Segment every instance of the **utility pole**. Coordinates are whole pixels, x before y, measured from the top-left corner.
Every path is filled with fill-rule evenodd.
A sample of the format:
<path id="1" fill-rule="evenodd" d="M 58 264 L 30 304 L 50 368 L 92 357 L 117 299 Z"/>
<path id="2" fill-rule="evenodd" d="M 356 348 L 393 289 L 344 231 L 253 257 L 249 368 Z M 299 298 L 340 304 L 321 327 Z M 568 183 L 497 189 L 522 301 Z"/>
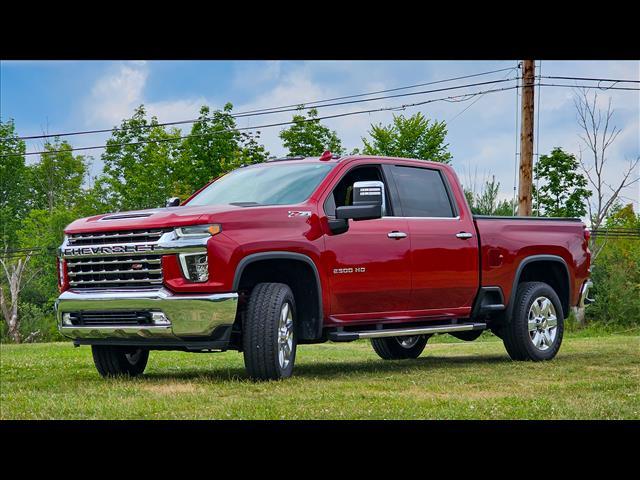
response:
<path id="1" fill-rule="evenodd" d="M 533 156 L 534 110 L 534 91 L 535 67 L 534 60 L 523 60 L 521 120 L 520 147 L 519 189 L 518 204 L 518 216 L 530 216 L 532 213 L 532 178 Z"/>

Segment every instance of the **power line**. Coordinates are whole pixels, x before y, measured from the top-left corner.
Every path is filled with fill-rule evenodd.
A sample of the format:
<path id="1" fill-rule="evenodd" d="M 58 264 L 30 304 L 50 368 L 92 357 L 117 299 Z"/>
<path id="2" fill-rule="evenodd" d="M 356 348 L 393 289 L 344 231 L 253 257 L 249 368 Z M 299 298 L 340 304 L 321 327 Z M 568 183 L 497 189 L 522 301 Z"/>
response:
<path id="1" fill-rule="evenodd" d="M 613 86 L 609 87 L 605 87 L 590 85 L 581 85 L 561 84 L 543 83 L 540 83 L 539 86 L 563 87 L 576 88 L 597 89 L 604 90 L 617 90 L 636 91 L 640 91 L 640 88 L 626 87 L 617 87 Z"/>
<path id="2" fill-rule="evenodd" d="M 587 77 L 581 77 L 559 76 L 541 76 L 540 78 L 554 79 L 563 80 L 578 80 L 606 82 L 623 83 L 640 83 L 640 80 L 618 79 L 610 79 Z"/>
<path id="3" fill-rule="evenodd" d="M 182 140 L 186 138 L 208 136 L 216 136 L 219 134 L 232 133 L 235 131 L 254 130 L 301 123 L 312 122 L 316 122 L 321 120 L 330 119 L 362 114 L 386 111 L 396 111 L 405 109 L 430 103 L 463 97 L 471 97 L 483 94 L 509 90 L 516 88 L 518 86 L 511 86 L 466 94 L 426 100 L 424 101 L 392 107 L 383 107 L 375 109 L 362 110 L 351 112 L 345 112 L 321 117 L 307 118 L 302 120 L 281 122 L 261 125 L 250 127 L 242 127 L 231 130 L 223 130 L 213 133 L 191 134 L 161 139 L 147 139 L 135 142 L 130 142 L 84 147 L 75 147 L 59 150 L 25 152 L 25 156 L 57 153 L 75 151 L 81 151 L 131 145 L 137 145 L 151 143 L 159 143 Z M 0 156 L 2 158 L 12 156 L 15 154 L 8 154 Z"/>
<path id="4" fill-rule="evenodd" d="M 284 113 L 299 110 L 301 106 L 305 106 L 304 109 L 331 107 L 382 100 L 386 99 L 420 95 L 458 89 L 492 84 L 506 82 L 510 81 L 515 79 L 504 79 L 498 80 L 453 86 L 443 88 L 376 97 L 363 99 L 328 103 L 322 105 L 296 104 L 257 111 L 241 112 L 229 115 L 234 118 Z M 199 119 L 193 119 L 159 123 L 147 125 L 124 127 L 116 127 L 109 129 L 100 129 L 79 131 L 65 132 L 54 134 L 48 134 L 17 137 L 13 138 L 17 140 L 30 140 L 46 138 L 72 136 L 88 134 L 103 133 L 149 128 L 169 126 L 209 121 L 209 119 L 197 118 Z M 373 94 L 369 93 L 344 97 L 344 98 L 359 97 Z M 390 89 L 389 91 L 412 88 L 417 86 L 411 86 L 409 87 L 400 87 L 396 89 Z M 429 83 L 441 83 L 453 80 L 442 80 Z"/>

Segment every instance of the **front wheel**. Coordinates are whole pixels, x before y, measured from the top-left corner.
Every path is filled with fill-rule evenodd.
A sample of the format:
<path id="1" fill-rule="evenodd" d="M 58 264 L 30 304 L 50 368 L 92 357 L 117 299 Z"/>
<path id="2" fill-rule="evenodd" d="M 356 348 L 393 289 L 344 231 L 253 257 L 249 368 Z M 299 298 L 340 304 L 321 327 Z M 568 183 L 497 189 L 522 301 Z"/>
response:
<path id="1" fill-rule="evenodd" d="M 250 377 L 257 380 L 274 380 L 290 377 L 293 371 L 296 353 L 297 342 L 294 329 L 296 317 L 296 308 L 294 296 L 291 290 L 287 285 L 280 283 L 260 283 L 252 290 L 247 307 L 242 330 L 244 363 Z"/>
<path id="2" fill-rule="evenodd" d="M 524 282 L 519 285 L 515 297 L 515 302 L 512 317 L 509 323 L 504 326 L 501 332 L 504 344 L 508 353 L 513 360 L 525 360 L 538 361 L 549 360 L 555 357 L 562 343 L 564 324 L 564 316 L 561 303 L 555 291 L 548 284 L 540 282 Z"/>
<path id="3" fill-rule="evenodd" d="M 92 345 L 92 354 L 96 368 L 102 377 L 131 376 L 136 376 L 143 373 L 147 364 L 149 355 L 149 351 L 144 349 L 120 346 L 96 345 Z"/>
<path id="4" fill-rule="evenodd" d="M 381 358 L 386 360 L 401 359 L 415 359 L 421 354 L 425 347 L 430 335 L 417 335 L 413 336 L 389 337 L 371 339 L 371 343 L 374 350 Z"/>

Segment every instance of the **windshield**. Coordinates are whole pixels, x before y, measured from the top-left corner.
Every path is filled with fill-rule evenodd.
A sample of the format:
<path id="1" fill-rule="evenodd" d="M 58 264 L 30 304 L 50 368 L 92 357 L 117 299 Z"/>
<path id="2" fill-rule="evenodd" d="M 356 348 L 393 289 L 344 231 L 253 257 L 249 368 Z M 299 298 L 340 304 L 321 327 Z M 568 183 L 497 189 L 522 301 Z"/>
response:
<path id="1" fill-rule="evenodd" d="M 270 165 L 265 167 L 259 167 L 241 168 L 233 171 L 211 184 L 191 200 L 187 205 L 192 206 L 230 204 L 246 206 L 257 205 L 281 205 L 301 203 L 309 197 L 313 191 L 334 165 L 313 163 L 309 164 Z"/>

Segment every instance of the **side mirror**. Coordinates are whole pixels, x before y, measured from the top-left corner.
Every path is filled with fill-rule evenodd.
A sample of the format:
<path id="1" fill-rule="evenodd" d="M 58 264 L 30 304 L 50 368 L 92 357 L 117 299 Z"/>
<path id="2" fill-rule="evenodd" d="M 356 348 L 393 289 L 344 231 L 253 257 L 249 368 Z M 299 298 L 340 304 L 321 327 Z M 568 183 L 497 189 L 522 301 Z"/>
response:
<path id="1" fill-rule="evenodd" d="M 166 202 L 166 207 L 174 207 L 179 206 L 181 202 L 179 197 L 170 197 Z"/>
<path id="2" fill-rule="evenodd" d="M 383 182 L 379 181 L 360 181 L 353 184 L 353 205 L 347 206 L 343 206 L 336 208 L 336 219 L 343 219 L 364 220 L 381 218 L 385 209 L 384 188 Z"/>

